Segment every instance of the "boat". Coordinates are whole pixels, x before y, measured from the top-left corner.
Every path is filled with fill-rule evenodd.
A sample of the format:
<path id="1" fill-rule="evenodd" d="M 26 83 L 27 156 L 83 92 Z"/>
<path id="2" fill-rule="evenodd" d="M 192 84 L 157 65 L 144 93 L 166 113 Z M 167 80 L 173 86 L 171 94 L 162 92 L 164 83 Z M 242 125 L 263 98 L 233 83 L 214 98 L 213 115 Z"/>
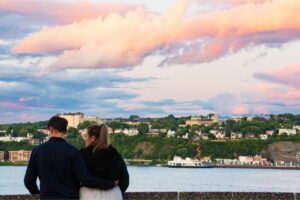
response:
<path id="1" fill-rule="evenodd" d="M 209 162 L 204 162 L 197 159 L 192 159 L 188 157 L 184 159 L 183 159 L 179 156 L 174 156 L 173 160 L 172 161 L 168 161 L 167 166 L 167 167 L 174 168 L 211 168 L 215 167 L 215 165 Z"/>

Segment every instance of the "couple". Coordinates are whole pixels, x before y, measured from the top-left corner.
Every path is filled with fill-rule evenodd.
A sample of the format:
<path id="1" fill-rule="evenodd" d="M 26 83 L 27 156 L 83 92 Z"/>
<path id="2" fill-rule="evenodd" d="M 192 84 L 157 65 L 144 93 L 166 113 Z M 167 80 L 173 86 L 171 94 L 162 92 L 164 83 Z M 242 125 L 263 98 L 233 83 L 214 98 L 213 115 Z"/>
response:
<path id="1" fill-rule="evenodd" d="M 78 150 L 63 139 L 67 131 L 67 127 L 68 123 L 66 119 L 54 115 L 49 121 L 48 126 L 51 138 L 46 142 L 33 149 L 28 165 L 24 180 L 25 185 L 31 194 L 40 194 L 40 199 L 78 199 L 80 196 L 80 199 L 122 199 L 122 195 L 126 190 L 129 184 L 129 177 L 126 165 L 123 159 L 116 149 L 109 144 L 109 135 L 106 125 L 93 125 L 88 128 L 85 138 L 86 148 Z M 40 190 L 36 183 L 38 177 L 40 181 Z"/>

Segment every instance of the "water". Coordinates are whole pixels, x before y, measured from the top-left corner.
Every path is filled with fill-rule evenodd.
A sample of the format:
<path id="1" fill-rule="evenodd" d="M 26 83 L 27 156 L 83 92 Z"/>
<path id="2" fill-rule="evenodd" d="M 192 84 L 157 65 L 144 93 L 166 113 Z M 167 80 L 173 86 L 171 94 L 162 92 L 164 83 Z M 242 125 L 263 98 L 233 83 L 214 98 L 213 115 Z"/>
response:
<path id="1" fill-rule="evenodd" d="M 300 192 L 300 170 L 285 170 L 263 169 L 223 169 L 219 168 L 205 169 L 196 169 L 149 167 L 139 167 L 129 166 L 128 168 L 130 176 L 130 185 L 127 191 L 133 192 L 138 191 L 195 191 L 199 192 L 204 191 L 227 191 L 270 192 Z M 0 194 L 29 194 L 23 184 L 23 178 L 27 167 L 20 167 L 4 166 L 0 168 Z"/>

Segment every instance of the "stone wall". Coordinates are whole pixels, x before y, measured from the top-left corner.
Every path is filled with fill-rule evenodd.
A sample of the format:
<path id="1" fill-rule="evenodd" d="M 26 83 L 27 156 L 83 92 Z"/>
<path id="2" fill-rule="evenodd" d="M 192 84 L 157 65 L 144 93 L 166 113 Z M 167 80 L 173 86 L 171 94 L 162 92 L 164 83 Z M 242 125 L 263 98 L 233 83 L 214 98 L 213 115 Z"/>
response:
<path id="1" fill-rule="evenodd" d="M 275 193 L 253 192 L 129 192 L 125 194 L 125 200 L 183 200 L 210 200 L 208 199 L 217 200 L 300 200 L 300 193 Z M 35 200 L 39 199 L 39 196 L 25 195 L 0 195 L 0 200 L 9 200 L 13 199 L 24 200 Z"/>

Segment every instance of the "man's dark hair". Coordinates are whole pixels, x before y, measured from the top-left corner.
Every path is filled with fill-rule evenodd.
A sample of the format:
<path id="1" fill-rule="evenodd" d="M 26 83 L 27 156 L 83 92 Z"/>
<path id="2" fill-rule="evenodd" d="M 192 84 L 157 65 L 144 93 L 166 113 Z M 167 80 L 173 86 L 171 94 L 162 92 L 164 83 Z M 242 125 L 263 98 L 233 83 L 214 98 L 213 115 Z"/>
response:
<path id="1" fill-rule="evenodd" d="M 53 117 L 49 119 L 48 124 L 48 130 L 51 126 L 52 127 L 58 131 L 61 132 L 67 132 L 68 121 L 64 118 L 57 116 L 53 116 Z"/>

